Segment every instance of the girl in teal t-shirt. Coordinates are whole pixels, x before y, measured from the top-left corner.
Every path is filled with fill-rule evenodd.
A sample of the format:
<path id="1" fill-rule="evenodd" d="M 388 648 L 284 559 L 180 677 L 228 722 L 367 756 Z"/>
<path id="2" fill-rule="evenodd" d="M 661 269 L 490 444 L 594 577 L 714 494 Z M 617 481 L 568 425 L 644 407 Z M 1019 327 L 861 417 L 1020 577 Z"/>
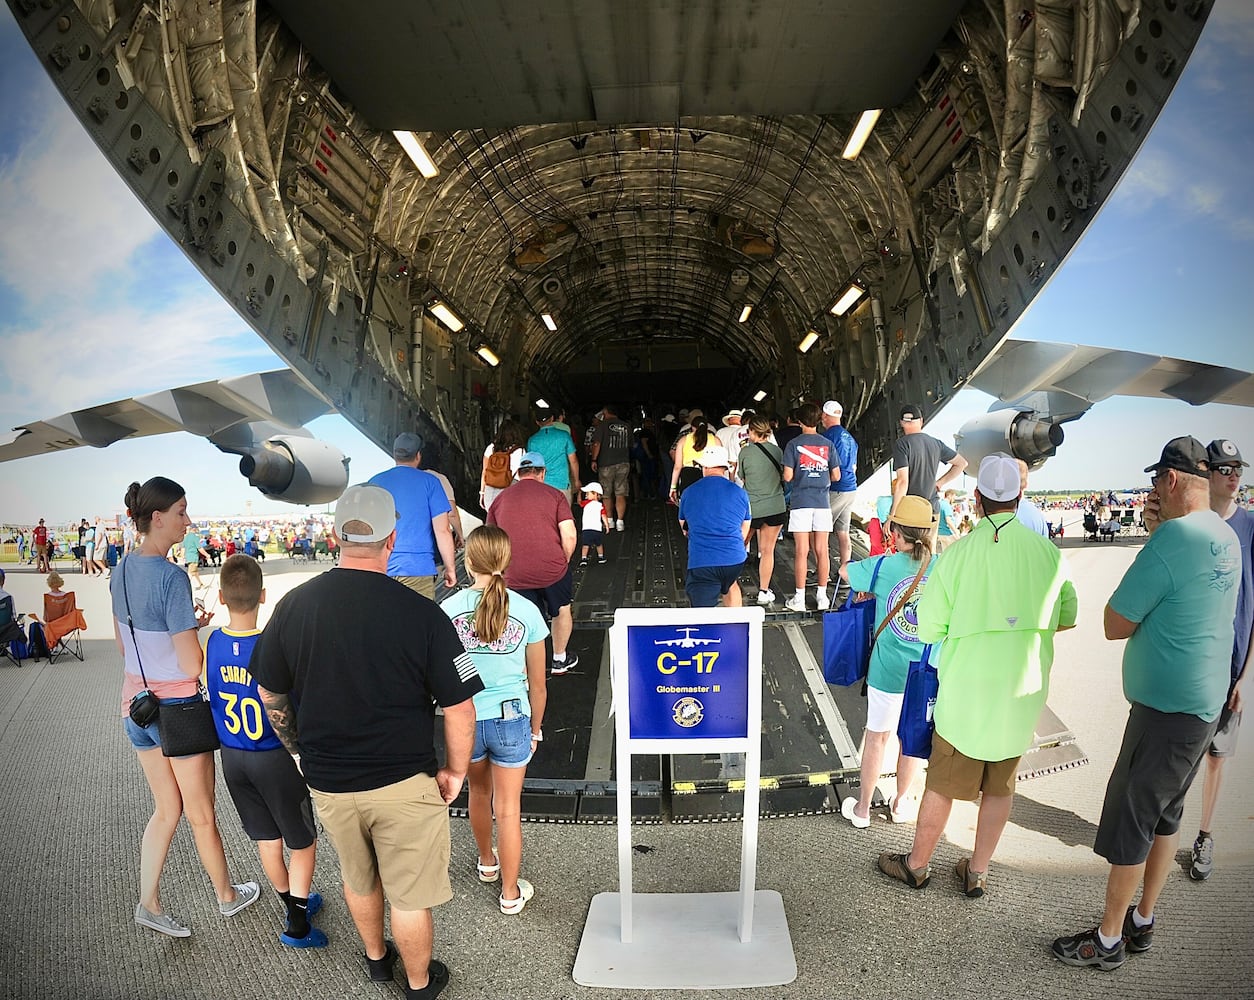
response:
<path id="1" fill-rule="evenodd" d="M 465 566 L 474 580 L 469 589 L 451 595 L 441 603 L 483 680 L 485 690 L 475 695 L 476 729 L 468 776 L 469 819 L 479 852 L 478 871 L 481 882 L 501 880 L 500 909 L 504 914 L 519 914 L 534 893 L 533 885 L 519 877 L 522 848 L 520 802 L 526 766 L 543 737 L 541 726 L 546 704 L 546 638 L 550 632 L 535 604 L 505 586 L 503 575 L 511 560 L 510 540 L 502 529 L 484 525 L 466 537 Z M 493 849 L 494 812 L 497 826 L 497 849 Z"/>
<path id="2" fill-rule="evenodd" d="M 919 497 L 903 497 L 889 526 L 896 553 L 844 565 L 840 572 L 855 592 L 872 592 L 876 605 L 876 637 L 867 678 L 868 710 L 861 766 L 860 797 L 847 797 L 842 804 L 842 815 L 858 828 L 869 827 L 871 801 L 889 741 L 896 735 L 907 674 L 912 661 L 918 660 L 924 647 L 917 637 L 917 604 L 933 562 L 934 517 L 929 500 Z M 897 753 L 897 793 L 891 802 L 890 815 L 894 822 L 911 821 L 917 813 L 917 798 L 909 793 L 922 765 L 922 760 Z M 877 563 L 879 568 L 873 591 L 869 591 Z"/>

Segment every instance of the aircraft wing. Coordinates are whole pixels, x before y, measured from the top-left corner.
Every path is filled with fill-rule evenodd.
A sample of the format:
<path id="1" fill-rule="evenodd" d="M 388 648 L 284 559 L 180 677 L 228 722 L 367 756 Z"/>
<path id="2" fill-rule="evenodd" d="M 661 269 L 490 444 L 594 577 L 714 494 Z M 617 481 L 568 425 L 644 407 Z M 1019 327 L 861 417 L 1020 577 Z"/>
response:
<path id="1" fill-rule="evenodd" d="M 1191 361 L 1127 351 L 1069 344 L 1007 340 L 995 351 L 967 384 L 999 398 L 1005 405 L 1034 410 L 1059 422 L 1076 418 L 1095 403 L 1115 395 L 1178 399 L 1196 406 L 1211 402 L 1254 407 L 1254 373 Z"/>
<path id="2" fill-rule="evenodd" d="M 1254 407 L 1254 374 L 1220 366 L 1129 351 L 1068 344 L 1006 340 L 1000 345 L 966 384 L 998 398 L 988 412 L 968 421 L 954 436 L 959 452 L 973 465 L 992 452 L 1008 452 L 1034 469 L 1056 453 L 1064 438 L 1061 424 L 1078 419 L 1095 404 L 1114 395 L 1175 399 L 1194 405 L 1217 403 Z"/>
<path id="3" fill-rule="evenodd" d="M 78 410 L 0 432 L 0 462 L 83 446 L 102 448 L 123 440 L 182 430 L 206 438 L 224 451 L 240 453 L 275 433 L 309 436 L 302 428 L 309 420 L 334 411 L 329 402 L 312 392 L 291 370 L 283 369 L 196 384 Z"/>

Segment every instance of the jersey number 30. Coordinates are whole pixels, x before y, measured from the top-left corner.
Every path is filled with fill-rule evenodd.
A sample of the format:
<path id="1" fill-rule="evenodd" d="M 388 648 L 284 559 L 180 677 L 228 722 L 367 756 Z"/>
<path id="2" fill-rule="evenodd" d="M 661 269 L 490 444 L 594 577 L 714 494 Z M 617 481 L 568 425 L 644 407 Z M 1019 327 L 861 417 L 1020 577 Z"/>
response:
<path id="1" fill-rule="evenodd" d="M 224 702 L 225 726 L 230 733 L 237 734 L 242 730 L 249 739 L 258 740 L 263 736 L 263 715 L 261 703 L 255 698 L 247 697 L 240 699 L 237 695 L 220 691 L 219 695 Z"/>

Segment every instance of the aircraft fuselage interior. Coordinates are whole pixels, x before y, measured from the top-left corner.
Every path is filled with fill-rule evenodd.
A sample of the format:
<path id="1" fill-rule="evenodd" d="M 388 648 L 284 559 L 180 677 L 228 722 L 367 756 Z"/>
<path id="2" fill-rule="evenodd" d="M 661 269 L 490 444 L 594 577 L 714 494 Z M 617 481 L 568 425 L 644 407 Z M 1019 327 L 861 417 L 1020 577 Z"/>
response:
<path id="1" fill-rule="evenodd" d="M 401 429 L 419 429 L 470 505 L 483 446 L 506 414 L 529 415 L 537 399 L 588 412 L 610 399 L 651 408 L 746 406 L 781 413 L 803 398 L 838 398 L 861 448 L 860 476 L 887 461 L 902 401 L 920 402 L 929 418 L 966 384 L 1063 261 L 1122 175 L 1174 86 L 1209 13 L 1209 0 L 1099 0 L 1084 4 L 982 0 L 820 4 L 709 0 L 694 3 L 530 2 L 341 4 L 328 0 L 171 0 L 158 6 L 126 0 L 8 0 L 47 72 L 118 173 L 218 291 L 316 393 L 384 449 Z M 1024 450 L 1050 446 L 1049 435 L 1021 433 Z"/>
<path id="2" fill-rule="evenodd" d="M 272 495 L 309 503 L 338 496 L 348 475 L 338 458 L 295 434 L 258 455 L 263 432 L 213 422 L 238 406 L 262 420 L 281 396 L 296 425 L 331 406 L 388 453 L 398 432 L 416 429 L 473 511 L 484 447 L 506 416 L 530 417 L 539 399 L 580 414 L 612 402 L 653 411 L 748 406 L 779 415 L 803 400 L 839 399 L 866 477 L 889 459 L 903 403 L 921 404 L 928 420 L 978 375 L 1108 199 L 1171 93 L 1209 15 L 1212 0 L 831 0 L 827 3 L 742 0 L 432 0 L 162 0 L 7 0 L 43 67 L 115 170 L 207 279 L 292 370 L 177 391 L 15 432 L 13 449 L 112 443 L 130 434 L 189 428 L 244 456 L 243 470 Z M 608 822 L 614 813 L 608 662 L 604 628 L 618 608 L 682 603 L 682 545 L 672 508 L 648 503 L 611 545 L 615 572 L 579 575 L 574 607 L 580 664 L 548 704 L 545 741 L 527 779 L 523 813 L 543 820 Z M 764 814 L 833 810 L 854 781 L 864 699 L 822 683 L 822 630 L 785 613 L 765 631 Z M 738 808 L 736 763 L 713 757 L 635 758 L 631 778 L 637 820 L 722 818 Z M 977 428 L 1034 465 L 1055 449 L 1060 435 L 1008 408 Z M 1047 708 L 1022 772 L 1043 773 L 1085 762 L 1072 735 Z M 1066 354 L 1027 347 L 994 380 L 1028 386 L 1033 366 L 1062 370 Z M 1208 392 L 1241 374 L 1205 378 Z"/>

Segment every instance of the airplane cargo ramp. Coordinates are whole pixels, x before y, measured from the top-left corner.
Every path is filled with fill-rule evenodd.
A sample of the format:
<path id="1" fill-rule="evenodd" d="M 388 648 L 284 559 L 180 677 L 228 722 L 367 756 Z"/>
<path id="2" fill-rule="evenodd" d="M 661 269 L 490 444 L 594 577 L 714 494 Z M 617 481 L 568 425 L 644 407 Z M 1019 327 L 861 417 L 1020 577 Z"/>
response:
<path id="1" fill-rule="evenodd" d="M 522 805 L 524 819 L 540 823 L 613 823 L 616 819 L 616 775 L 607 630 L 618 607 L 686 607 L 683 587 L 685 544 L 671 505 L 653 502 L 633 505 L 626 531 L 606 536 L 607 564 L 576 568 L 573 603 L 575 630 L 569 647 L 581 660 L 571 672 L 549 678 L 543 741 L 527 770 Z M 767 817 L 837 812 L 843 797 L 855 791 L 859 781 L 859 747 L 867 706 L 858 684 L 847 688 L 827 684 L 821 675 L 822 623 L 818 615 L 769 610 L 763 632 L 763 703 L 760 815 Z M 742 754 L 632 756 L 632 817 L 635 823 L 727 821 L 742 816 L 744 779 Z M 1070 730 L 1046 706 L 1039 721 L 1034 744 L 1022 758 L 1019 781 L 1088 763 Z M 791 544 L 782 540 L 777 549 L 774 592 L 787 595 L 793 570 Z M 747 603 L 756 595 L 756 562 L 753 570 L 740 578 Z M 465 791 L 453 807 L 455 814 L 465 814 Z"/>

